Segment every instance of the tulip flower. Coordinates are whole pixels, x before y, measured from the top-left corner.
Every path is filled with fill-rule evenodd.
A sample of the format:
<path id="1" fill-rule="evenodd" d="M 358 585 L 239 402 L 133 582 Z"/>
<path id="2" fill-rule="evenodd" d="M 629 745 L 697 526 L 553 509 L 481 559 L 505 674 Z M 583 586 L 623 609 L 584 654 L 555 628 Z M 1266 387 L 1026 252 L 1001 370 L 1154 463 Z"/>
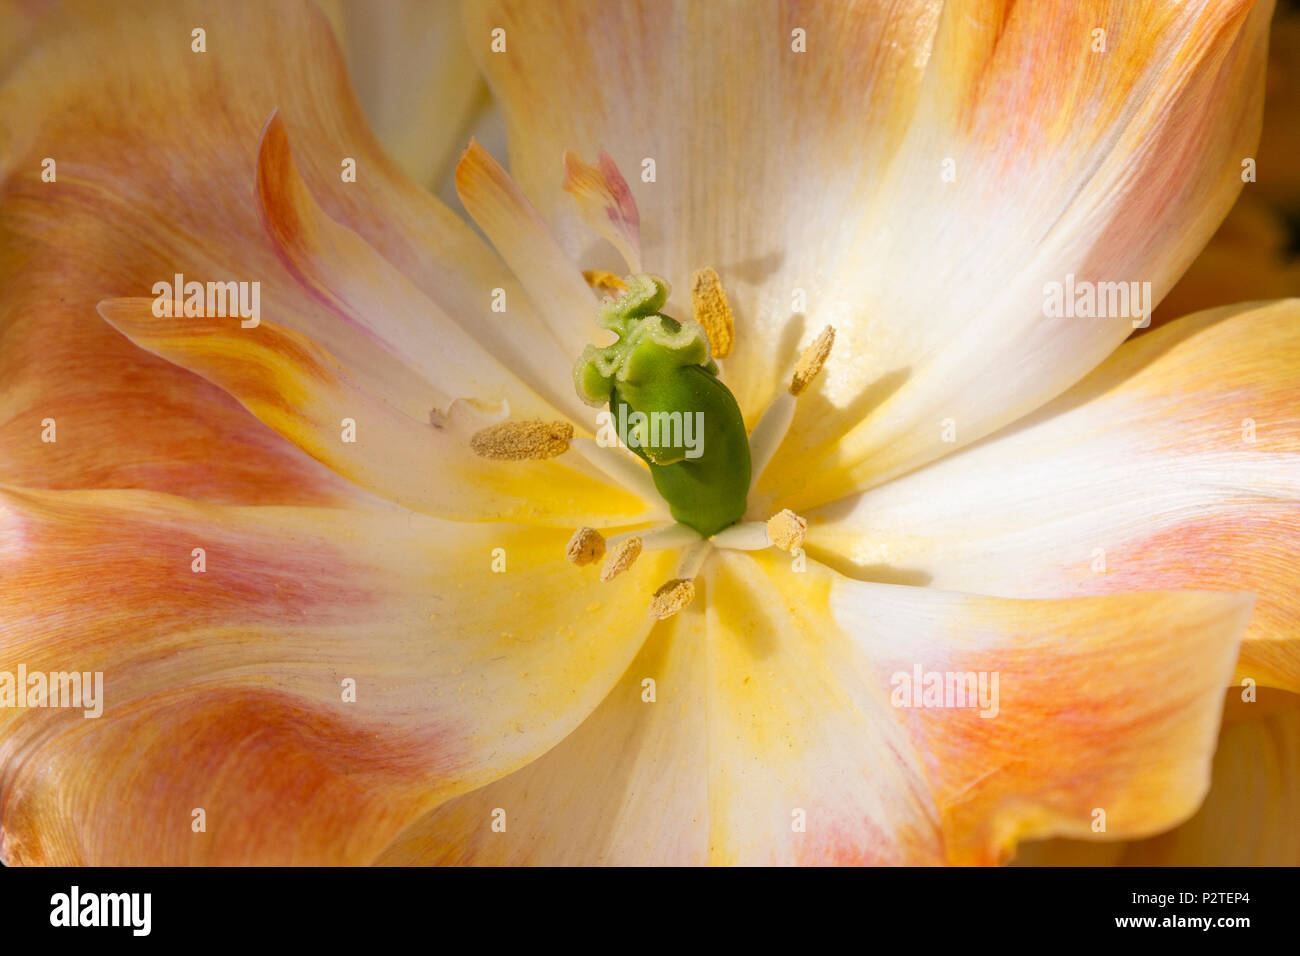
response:
<path id="1" fill-rule="evenodd" d="M 329 17 L 310 2 L 128 3 L 7 9 L 0 111 L 0 672 L 103 674 L 102 714 L 31 699 L 0 708 L 0 856 L 9 864 L 985 864 L 1009 861 L 1022 843 L 1056 837 L 1112 847 L 1177 831 L 1205 802 L 1213 769 L 1249 773 L 1257 718 L 1294 751 L 1300 672 L 1294 580 L 1300 531 L 1300 303 L 1257 301 L 1192 313 L 1132 338 L 1229 212 L 1259 136 L 1271 4 L 1230 2 L 832 4 L 469 0 L 448 15 L 478 71 L 455 76 L 402 49 L 412 89 L 386 74 L 418 116 L 444 122 L 431 146 L 457 141 L 456 210 L 423 188 L 446 165 L 388 113 L 378 125 L 403 157 L 391 160 L 366 122 Z M 501 112 L 509 157 L 464 138 L 482 76 Z M 656 413 L 683 424 L 680 438 L 645 442 Z"/>

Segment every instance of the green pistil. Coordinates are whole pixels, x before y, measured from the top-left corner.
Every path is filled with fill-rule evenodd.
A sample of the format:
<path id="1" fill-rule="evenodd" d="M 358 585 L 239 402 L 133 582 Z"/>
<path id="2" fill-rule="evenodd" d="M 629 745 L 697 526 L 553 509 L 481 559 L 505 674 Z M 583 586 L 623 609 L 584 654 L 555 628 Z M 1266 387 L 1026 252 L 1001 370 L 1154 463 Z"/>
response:
<path id="1" fill-rule="evenodd" d="M 578 395 L 591 406 L 609 406 L 610 420 L 602 430 L 604 436 L 618 435 L 649 467 L 656 487 L 669 506 L 674 519 L 709 537 L 739 520 L 744 514 L 751 473 L 750 449 L 741 412 L 731 391 L 719 380 L 704 328 L 692 321 L 681 322 L 659 312 L 668 298 L 668 283 L 656 276 L 644 274 L 629 277 L 627 293 L 601 306 L 598 323 L 617 335 L 617 341 L 606 347 L 587 346 L 573 371 Z"/>

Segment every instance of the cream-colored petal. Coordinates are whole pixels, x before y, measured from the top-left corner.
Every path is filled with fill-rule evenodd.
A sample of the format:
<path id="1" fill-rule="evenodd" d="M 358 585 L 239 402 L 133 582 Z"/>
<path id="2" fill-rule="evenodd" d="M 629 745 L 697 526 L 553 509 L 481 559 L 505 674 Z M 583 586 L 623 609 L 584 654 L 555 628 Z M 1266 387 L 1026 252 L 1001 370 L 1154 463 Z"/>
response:
<path id="1" fill-rule="evenodd" d="M 1291 239 L 1288 220 L 1300 215 L 1300 167 L 1292 159 L 1300 153 L 1300 125 L 1293 119 L 1300 110 L 1300 9 L 1290 3 L 1278 4 L 1270 29 L 1265 99 L 1259 148 L 1250 158 L 1256 160 L 1253 181 L 1247 183 L 1228 217 L 1157 310 L 1153 325 L 1211 307 L 1252 300 L 1300 296 L 1300 256 Z"/>
<path id="2" fill-rule="evenodd" d="M 1278 209 L 1253 193 L 1244 192 L 1213 238 L 1157 309 L 1152 324 L 1153 328 L 1197 311 L 1248 301 L 1276 299 L 1300 296 L 1300 261 L 1289 248 L 1290 238 L 1286 219 Z"/>
<path id="3" fill-rule="evenodd" d="M 366 506 L 371 497 L 281 439 L 218 388 L 165 361 L 142 352 L 102 320 L 83 296 L 94 289 L 76 291 L 77 306 L 52 300 L 45 281 L 72 294 L 72 287 L 57 286 L 58 269 L 3 286 L 1 310 L 12 319 L 0 336 L 0 481 L 34 487 L 171 489 L 198 499 L 222 503 Z"/>
<path id="4" fill-rule="evenodd" d="M 265 319 L 247 330 L 235 319 L 155 316 L 152 299 L 113 299 L 100 304 L 102 316 L 136 344 L 198 374 L 231 394 L 260 420 L 338 474 L 392 502 L 413 510 L 464 521 L 516 521 L 568 527 L 584 524 L 616 525 L 648 514 L 653 506 L 611 483 L 573 450 L 556 459 L 518 461 L 483 458 L 472 448 L 473 433 L 492 420 L 465 405 L 418 420 L 387 403 L 358 382 L 347 366 L 307 337 Z"/>
<path id="5" fill-rule="evenodd" d="M 809 514 L 808 548 L 853 576 L 1016 597 L 1046 597 L 1170 588 L 1205 588 L 1255 592 L 1260 599 L 1243 647 L 1238 676 L 1294 690 L 1300 689 L 1300 612 L 1294 587 L 1300 563 L 1300 390 L 1300 299 L 1211 310 L 1177 320 L 1125 345 L 1095 372 L 1032 418 L 926 469 Z"/>
<path id="6" fill-rule="evenodd" d="M 10 490 L 0 507 L 0 672 L 100 671 L 103 676 L 102 714 L 89 719 L 78 709 L 0 707 L 0 771 L 6 784 L 0 853 L 11 864 L 362 863 L 437 802 L 513 771 L 548 751 L 593 711 L 635 657 L 651 625 L 643 599 L 672 567 L 666 556 L 648 555 L 612 585 L 562 560 L 567 531 L 503 525 L 462 525 L 401 513 L 383 516 L 332 509 L 218 508 L 144 492 L 42 492 Z M 196 807 L 206 813 L 206 832 L 191 829 Z"/>
<path id="7" fill-rule="evenodd" d="M 600 331 L 595 323 L 596 301 L 576 265 L 571 261 L 539 214 L 505 170 L 481 145 L 471 140 L 456 168 L 455 179 L 458 195 L 477 225 L 484 231 L 526 289 L 537 311 L 545 316 L 553 337 L 575 358 Z"/>
<path id="8" fill-rule="evenodd" d="M 478 113 L 487 107 L 489 95 L 466 43 L 457 0 L 386 0 L 378 5 L 367 0 L 318 0 L 331 22 L 346 57 L 349 75 L 368 121 L 387 152 L 413 181 L 433 190 L 450 171 Z"/>
<path id="9" fill-rule="evenodd" d="M 692 606 L 658 630 L 606 702 L 556 750 L 512 776 L 450 802 L 412 826 L 379 858 L 386 863 L 982 863 L 1006 859 L 1019 839 L 1054 832 L 1089 833 L 1098 807 L 1105 809 L 1111 837 L 1147 835 L 1188 818 L 1204 794 L 1226 680 L 1251 599 L 1196 591 L 1057 601 L 1017 601 L 848 581 L 814 563 L 796 571 L 796 557 L 717 554 Z M 895 705 L 895 675 L 918 665 L 927 671 L 973 673 L 998 676 L 987 705 L 915 710 Z M 495 810 L 507 814 L 504 833 L 489 827 Z"/>
<path id="10" fill-rule="evenodd" d="M 1251 154 L 1258 139 L 1270 3 L 1147 3 L 1058 5 L 989 3 L 976 11 L 948 7 L 915 115 L 897 160 L 877 185 L 880 195 L 906 204 L 864 217 L 845 257 L 837 309 L 849 317 L 826 372 L 823 393 L 836 410 L 802 402 L 792 433 L 758 491 L 773 494 L 803 485 L 791 504 L 796 510 L 884 481 L 968 444 L 1033 411 L 1087 374 L 1144 321 L 1204 245 L 1242 188 L 1242 158 Z M 1087 314 L 1054 314 L 1048 291 L 1089 288 L 1106 301 Z M 939 172 L 948 157 L 954 160 L 956 179 L 945 184 Z M 1106 53 L 1091 50 L 1095 29 L 1106 31 Z M 1131 293 L 1126 307 L 1116 283 Z"/>
<path id="11" fill-rule="evenodd" d="M 447 803 L 412 828 L 380 857 L 386 863 L 620 864 L 934 862 L 941 859 L 940 838 L 918 764 L 886 700 L 860 678 L 824 607 L 786 608 L 747 563 L 729 562 L 725 569 L 712 568 L 694 603 L 656 630 L 620 684 L 584 725 L 547 756 L 506 779 Z M 487 824 L 495 807 L 507 812 L 507 832 L 493 833 Z"/>
<path id="12" fill-rule="evenodd" d="M 566 149 L 589 163 L 606 151 L 626 179 L 638 209 L 641 264 L 673 284 L 670 314 L 690 318 L 690 276 L 701 267 L 717 268 L 738 321 L 737 345 L 724 374 L 751 425 L 793 361 L 800 329 L 793 291 L 802 288 L 810 310 L 819 304 L 846 227 L 853 189 L 873 181 L 899 142 L 922 78 L 939 14 L 939 0 L 909 0 L 888 4 L 747 4 L 742 17 L 726 4 L 679 2 L 466 2 L 463 6 L 468 40 L 507 118 L 512 175 L 582 267 L 622 272 L 623 262 L 584 221 L 580 208 L 562 187 Z M 492 53 L 490 32 L 505 29 L 507 52 Z M 806 30 L 808 54 L 791 51 L 795 28 Z"/>
<path id="13" fill-rule="evenodd" d="M 543 757 L 507 777 L 445 803 L 407 829 L 376 860 L 385 865 L 692 865 L 709 861 L 707 704 L 711 677 L 703 605 L 699 600 L 671 619 L 656 626 L 639 655 L 598 709 L 573 733 Z M 497 812 L 503 829 L 492 827 Z"/>
<path id="14" fill-rule="evenodd" d="M 1226 717 L 1214 759 L 1212 785 L 1203 805 L 1187 823 L 1165 834 L 1127 845 L 1123 865 L 1156 866 L 1203 866 L 1207 865 L 1300 866 L 1300 835 L 1294 823 L 1300 818 L 1300 697 L 1282 694 L 1290 700 L 1269 703 L 1266 690 L 1253 705 L 1237 705 L 1239 711 L 1259 710 L 1259 717 Z M 1240 699 L 1240 689 L 1228 693 Z"/>
<path id="15" fill-rule="evenodd" d="M 833 601 L 833 575 L 814 564 L 797 573 L 788 554 L 724 552 L 710 569 L 707 584 L 710 689 L 707 728 L 710 765 L 708 810 L 711 860 L 728 864 L 935 864 L 945 859 L 939 810 L 927 784 L 923 753 L 914 746 L 899 716 L 890 706 L 888 676 L 860 652 L 855 635 L 837 622 Z"/>
<path id="16" fill-rule="evenodd" d="M 0 479 L 49 487 L 142 487 L 176 491 L 214 501 L 317 504 L 362 500 L 322 468 L 273 435 L 212 386 L 161 361 L 148 359 L 100 321 L 94 305 L 107 295 L 147 295 L 153 283 L 181 271 L 202 279 L 262 278 L 267 299 L 289 299 L 252 208 L 248 155 L 225 136 L 246 96 L 276 102 L 301 116 L 328 107 L 329 85 L 303 86 L 298 58 L 313 36 L 310 8 L 288 4 L 275 9 L 206 9 L 203 16 L 183 5 L 23 3 L 4 5 L 4 40 L 22 40 L 22 55 L 6 66 L 0 88 L 0 336 L 0 378 L 5 387 L 0 409 Z M 219 37 L 244 32 L 229 19 L 244 20 L 247 39 L 278 35 L 276 57 L 250 44 L 255 67 L 230 52 L 209 62 L 190 50 L 190 31 L 200 18 Z M 317 57 L 314 66 L 329 73 L 329 58 Z M 249 122 L 250 138 L 261 124 Z"/>
<path id="17" fill-rule="evenodd" d="M 1131 332 L 1132 317 L 1052 319 L 1044 314 L 1045 282 L 1146 281 L 1157 303 L 1223 218 L 1241 186 L 1240 163 L 1257 139 L 1270 4 L 1145 0 L 1077 5 L 973 3 L 750 4 L 741 18 L 723 4 L 475 2 L 465 3 L 467 35 L 508 119 L 513 175 L 577 255 L 590 234 L 555 193 L 556 158 L 566 148 L 588 157 L 605 148 L 629 177 L 640 214 L 643 265 L 683 290 L 695 268 L 716 267 L 737 316 L 736 349 L 723 371 L 751 425 L 785 380 L 798 349 L 827 323 L 841 333 L 821 383 L 801 404 L 795 429 L 757 490 L 760 497 L 798 489 L 796 512 L 914 467 L 1026 414 L 1082 377 Z M 489 51 L 492 28 L 506 30 L 507 52 Z M 1093 52 L 1097 29 L 1105 30 L 1105 52 Z M 943 437 L 951 417 L 956 441 Z"/>
<path id="18" fill-rule="evenodd" d="M 556 412 L 450 318 L 409 279 L 390 264 L 359 235 L 328 216 L 313 197 L 297 171 L 282 117 L 277 112 L 268 120 L 258 151 L 257 187 L 262 220 L 280 258 L 311 297 L 327 306 L 341 321 L 316 325 L 322 346 L 349 357 L 349 366 L 367 372 L 366 381 L 382 395 L 393 394 L 393 376 L 405 379 L 414 375 L 431 386 L 436 398 L 410 384 L 406 387 L 444 411 L 454 399 L 470 399 L 495 406 L 506 400 L 513 415 L 555 417 Z M 588 416 L 570 386 L 561 398 L 569 412 Z M 564 368 L 568 361 L 555 347 L 537 357 Z M 433 405 L 406 410 L 423 418 Z"/>

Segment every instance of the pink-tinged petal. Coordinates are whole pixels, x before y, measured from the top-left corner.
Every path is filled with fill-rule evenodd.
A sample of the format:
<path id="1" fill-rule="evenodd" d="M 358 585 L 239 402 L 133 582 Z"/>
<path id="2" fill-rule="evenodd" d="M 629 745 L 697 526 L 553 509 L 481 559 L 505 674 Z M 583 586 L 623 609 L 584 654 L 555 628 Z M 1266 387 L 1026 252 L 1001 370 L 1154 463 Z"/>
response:
<path id="1" fill-rule="evenodd" d="M 0 42 L 19 44 L 22 53 L 4 73 L 0 160 L 0 342 L 0 480 L 49 487 L 166 488 L 207 500 L 255 503 L 361 504 L 364 496 L 264 428 L 220 391 L 163 361 L 146 357 L 100 321 L 94 304 L 113 289 L 142 295 L 183 261 L 191 265 L 203 257 L 177 235 L 179 220 L 118 205 L 134 175 L 143 198 L 157 198 L 175 183 L 169 175 L 141 170 L 128 145 L 89 118 L 108 114 L 100 100 L 114 87 L 103 78 L 110 69 L 153 61 L 154 56 L 123 59 L 120 45 L 110 55 L 93 38 L 94 11 L 64 8 L 52 19 L 55 3 L 25 2 L 0 4 Z M 58 22 L 79 34 L 50 58 L 43 46 Z M 142 113 L 137 89 L 122 99 L 134 105 L 111 111 L 116 119 Z M 189 212 L 195 196 L 212 194 L 210 185 L 184 198 L 175 208 Z M 54 182 L 42 182 L 44 158 L 55 160 Z M 216 149 L 204 157 L 219 162 L 231 152 Z M 178 42 L 177 56 L 198 59 Z M 151 157 L 175 156 L 171 150 L 157 149 Z M 68 48 L 84 40 L 81 55 Z M 151 130 L 172 129 L 161 120 Z"/>
<path id="2" fill-rule="evenodd" d="M 545 316 L 552 334 L 569 355 L 578 356 L 595 333 L 595 299 L 576 265 L 561 248 L 544 220 L 503 168 L 475 141 L 471 141 L 455 170 L 456 190 L 467 211 L 493 244 L 525 288 L 536 310 Z"/>
<path id="3" fill-rule="evenodd" d="M 736 316 L 736 347 L 725 372 L 750 425 L 786 380 L 799 348 L 828 323 L 838 330 L 835 349 L 813 396 L 801 403 L 795 428 L 759 487 L 759 498 L 799 487 L 796 512 L 918 466 L 1032 411 L 1089 372 L 1131 332 L 1132 317 L 1055 318 L 1044 314 L 1045 283 L 1146 281 L 1157 304 L 1218 225 L 1241 187 L 1241 162 L 1257 141 L 1270 4 L 1216 0 L 1097 3 L 751 3 L 741 18 L 725 5 L 689 3 L 534 3 L 500 0 L 464 5 L 469 39 L 505 113 L 512 137 L 512 173 L 576 256 L 589 232 L 554 195 L 555 159 L 565 147 L 587 157 L 604 147 L 624 171 L 655 161 L 654 182 L 634 177 L 644 264 L 683 290 L 695 268 L 716 267 Z M 507 52 L 489 51 L 491 29 L 506 30 Z M 1105 52 L 1093 52 L 1097 29 L 1105 30 Z M 951 417 L 956 442 L 943 438 Z"/>
<path id="4" fill-rule="evenodd" d="M 401 830 L 441 801 L 509 773 L 547 752 L 593 711 L 633 660 L 652 624 L 641 597 L 670 571 L 666 556 L 647 555 L 611 585 L 562 561 L 568 531 L 501 525 L 459 525 L 397 512 L 385 516 L 334 509 L 234 508 L 196 505 L 174 497 L 141 492 L 43 492 L 8 490 L 0 507 L 0 670 L 103 672 L 102 714 L 85 718 L 83 709 L 0 707 L 0 780 L 4 781 L 0 853 L 8 863 L 103 864 L 355 863 L 369 860 Z M 196 808 L 206 811 L 206 832 L 192 830 Z"/>
<path id="5" fill-rule="evenodd" d="M 1238 675 L 1294 691 L 1300 688 L 1300 613 L 1295 586 L 1300 546 L 1300 386 L 1300 299 L 1214 310 L 1183 318 L 1132 340 L 1077 386 L 1028 420 L 956 455 L 884 486 L 809 513 L 808 548 L 854 576 L 1015 597 L 1048 597 L 1173 588 L 1202 588 L 1254 592 L 1260 600 L 1243 645 Z"/>
<path id="6" fill-rule="evenodd" d="M 392 390 L 387 380 L 395 365 L 431 384 L 437 395 L 437 407 L 443 410 L 456 398 L 471 399 L 495 405 L 508 400 L 512 415 L 555 418 L 557 413 L 458 326 L 410 280 L 353 231 L 331 219 L 313 198 L 295 166 L 283 120 L 277 112 L 267 123 L 258 152 L 257 183 L 262 220 L 278 255 L 306 291 L 344 321 L 319 327 L 328 337 L 319 344 L 348 357 L 352 368 L 360 364 L 376 369 L 369 380 L 383 383 L 384 394 Z M 561 367 L 569 364 L 552 341 L 543 339 L 551 348 L 534 357 Z M 565 402 L 570 412 L 586 416 L 570 385 Z M 365 360 L 378 349 L 384 354 Z M 427 414 L 429 407 L 414 413 Z"/>
<path id="7" fill-rule="evenodd" d="M 180 696 L 159 692 L 139 700 L 122 702 L 111 718 L 69 720 L 56 727 L 31 720 L 8 728 L 14 740 L 46 739 L 34 753 L 47 763 L 39 767 L 4 749 L 6 798 L 0 836 L 0 854 L 8 865 L 333 865 L 361 862 L 386 832 L 396 829 L 421 807 L 419 749 L 438 752 L 434 728 L 419 745 L 396 749 L 383 742 L 382 729 L 350 720 L 338 707 L 255 686 L 197 687 Z"/>
<path id="8" fill-rule="evenodd" d="M 1093 837 L 1100 822 L 1108 839 L 1136 838 L 1159 832 L 1189 818 L 1205 795 L 1222 707 L 1222 687 L 1229 677 L 1253 602 L 1248 595 L 1208 592 L 1163 592 L 1061 600 L 1019 601 L 834 578 L 830 600 L 835 618 L 876 672 L 879 692 L 904 705 L 895 710 L 922 764 L 941 815 L 946 856 L 951 863 L 990 863 L 1008 860 L 1017 842 L 1052 835 Z M 946 686 L 952 673 L 969 689 L 973 676 L 988 700 L 961 708 L 956 694 L 936 707 L 906 690 L 920 668 L 924 688 L 936 673 Z"/>
<path id="9" fill-rule="evenodd" d="M 598 709 L 573 733 L 537 761 L 485 787 L 450 800 L 410 826 L 377 858 L 383 865 L 695 865 L 709 860 L 707 718 L 710 674 L 707 657 L 707 632 L 700 600 L 678 615 L 656 626 L 638 656 Z M 505 830 L 492 830 L 493 811 L 504 811 Z"/>
<path id="10" fill-rule="evenodd" d="M 939 183 L 929 162 L 899 161 L 880 187 L 883 195 L 908 198 L 907 227 L 899 230 L 900 216 L 871 217 L 863 223 L 847 262 L 894 264 L 886 276 L 873 266 L 849 275 L 842 307 L 869 318 L 851 323 L 843 354 L 854 371 L 830 370 L 825 393 L 840 412 L 827 414 L 806 405 L 768 478 L 768 490 L 805 483 L 794 505 L 798 511 L 914 469 L 1030 413 L 1089 373 L 1148 316 L 1207 241 L 1242 188 L 1242 158 L 1251 155 L 1259 137 L 1269 4 L 1161 2 L 1114 5 L 990 4 L 972 17 L 982 28 L 972 31 L 966 10 L 949 7 L 931 61 L 934 95 L 925 92 L 901 156 L 956 159 L 956 181 Z M 1107 289 L 1104 283 L 1136 283 L 1138 305 L 1119 300 L 1087 315 L 1056 314 L 1047 290 Z M 1107 53 L 1091 51 L 1093 30 L 1106 30 Z M 940 236 L 913 223 L 942 223 Z"/>
<path id="11" fill-rule="evenodd" d="M 344 503 L 362 507 L 367 496 L 257 422 L 229 395 L 167 362 L 141 352 L 99 318 L 84 323 L 79 310 L 53 300 L 40 284 L 24 281 L 5 287 L 3 311 L 16 318 L 0 335 L 0 481 L 37 487 L 183 489 L 194 498 L 222 503 L 327 505 Z"/>
<path id="12" fill-rule="evenodd" d="M 1204 803 L 1191 819 L 1173 830 L 1150 839 L 1126 843 L 1096 844 L 1062 839 L 1023 846 L 1015 861 L 1017 865 L 1044 866 L 1116 865 L 1137 866 L 1300 866 L 1300 835 L 1294 823 L 1300 816 L 1300 698 L 1283 692 L 1263 691 L 1255 703 L 1241 704 L 1239 690 L 1229 691 L 1228 703 L 1213 766 L 1213 781 Z"/>
<path id="13" fill-rule="evenodd" d="M 324 342 L 341 323 L 337 314 L 312 300 L 278 258 L 259 221 L 256 186 L 258 142 L 267 119 L 277 109 L 292 139 L 301 179 L 326 216 L 358 234 L 483 346 L 524 376 L 534 369 L 517 357 L 554 354 L 521 293 L 489 246 L 453 213 L 406 179 L 379 150 L 354 100 L 328 25 L 309 2 L 205 4 L 122 1 L 108 6 L 90 1 L 63 3 L 36 24 L 25 49 L 0 82 L 0 327 L 6 388 L 0 480 L 49 487 L 146 487 L 213 499 L 319 503 L 347 498 L 347 490 L 197 377 L 145 356 L 104 324 L 94 309 L 103 298 L 148 296 L 155 283 L 183 273 L 187 280 L 260 282 L 262 308 L 279 321 Z M 408 382 L 398 364 L 379 365 L 357 350 L 355 365 L 388 400 L 415 415 L 429 388 Z M 547 365 L 557 395 L 571 393 L 569 361 Z M 511 291 L 510 324 L 491 312 L 493 287 Z M 207 53 L 191 52 L 191 31 L 199 23 L 207 29 Z M 57 419 L 59 443 L 41 443 L 41 421 Z M 44 157 L 57 161 L 57 181 L 41 181 Z M 357 161 L 355 183 L 340 175 L 347 159 Z"/>
<path id="14" fill-rule="evenodd" d="M 99 305 L 104 319 L 142 348 L 190 370 L 230 393 L 260 420 L 338 474 L 385 499 L 413 510 L 467 521 L 517 521 L 568 526 L 598 521 L 603 526 L 644 514 L 649 505 L 592 475 L 589 465 L 570 451 L 564 458 L 535 461 L 495 461 L 476 456 L 469 441 L 474 430 L 487 422 L 457 415 L 416 420 L 362 386 L 341 362 L 307 337 L 263 318 L 255 328 L 244 329 L 236 319 L 155 316 L 151 299 L 117 299 Z"/>
<path id="15" fill-rule="evenodd" d="M 574 198 L 578 211 L 588 225 L 617 249 L 630 273 L 641 273 L 639 212 L 629 187 L 614 160 L 602 150 L 596 166 L 589 166 L 567 149 L 563 156 L 564 177 L 563 188 Z"/>
<path id="16" fill-rule="evenodd" d="M 379 862 L 479 864 L 714 863 L 888 864 L 983 863 L 1006 859 L 1018 839 L 1049 833 L 1090 833 L 1094 807 L 1105 808 L 1112 839 L 1158 832 L 1190 816 L 1204 792 L 1227 677 L 1250 606 L 1249 597 L 1193 592 L 1053 601 L 1019 601 L 853 582 L 814 564 L 794 572 L 788 556 L 715 554 L 695 602 L 671 623 L 659 626 L 603 705 L 555 750 L 509 777 L 450 801 L 415 823 L 381 854 Z M 978 709 L 903 709 L 892 705 L 893 675 L 918 664 L 930 671 L 997 671 L 996 716 L 981 718 Z M 506 830 L 494 833 L 488 822 L 497 807 L 506 811 Z"/>

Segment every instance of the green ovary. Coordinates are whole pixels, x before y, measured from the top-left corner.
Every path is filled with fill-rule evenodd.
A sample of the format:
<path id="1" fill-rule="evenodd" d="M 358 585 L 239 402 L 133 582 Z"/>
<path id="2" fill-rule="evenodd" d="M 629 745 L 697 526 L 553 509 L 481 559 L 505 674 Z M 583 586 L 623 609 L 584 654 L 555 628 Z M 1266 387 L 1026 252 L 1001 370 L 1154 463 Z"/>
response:
<path id="1" fill-rule="evenodd" d="M 655 276 L 639 275 L 628 278 L 628 291 L 617 300 L 603 304 L 598 319 L 602 327 L 614 332 L 619 340 L 606 347 L 588 346 L 573 370 L 578 395 L 589 405 L 610 407 L 610 427 L 649 465 L 654 484 L 669 506 L 674 519 L 709 537 L 739 520 L 744 514 L 751 473 L 750 449 L 741 412 L 730 390 L 719 380 L 704 330 L 695 322 L 679 322 L 658 312 L 668 297 L 667 283 Z"/>

